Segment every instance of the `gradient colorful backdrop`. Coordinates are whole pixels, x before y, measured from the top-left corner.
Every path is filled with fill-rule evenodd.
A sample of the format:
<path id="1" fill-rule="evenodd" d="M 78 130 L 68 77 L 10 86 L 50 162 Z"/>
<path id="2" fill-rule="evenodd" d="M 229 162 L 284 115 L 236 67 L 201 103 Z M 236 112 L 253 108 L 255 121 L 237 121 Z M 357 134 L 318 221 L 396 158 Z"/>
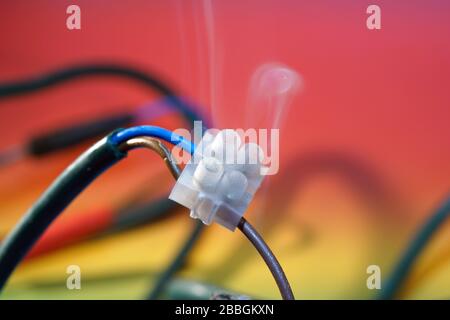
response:
<path id="1" fill-rule="evenodd" d="M 95 61 L 124 63 L 156 72 L 180 91 L 183 96 L 197 103 L 219 128 L 243 126 L 249 119 L 246 102 L 251 74 L 262 64 L 275 61 L 283 63 L 298 71 L 304 79 L 304 89 L 294 100 L 281 127 L 280 174 L 268 178 L 248 217 L 261 231 L 284 267 L 297 299 L 370 298 L 377 293 L 366 288 L 367 265 L 378 264 L 385 280 L 417 228 L 450 193 L 450 4 L 446 1 L 276 1 L 272 0 L 212 1 L 210 7 L 201 1 L 105 1 L 83 1 L 2 1 L 0 7 L 0 82 L 21 79 L 71 64 Z M 5 298 L 142 299 L 158 273 L 170 260 L 192 225 L 187 213 L 183 210 L 171 219 L 110 237 L 88 242 L 23 263 L 6 289 Z M 135 106 L 156 98 L 138 85 L 119 79 L 98 78 L 76 81 L 34 94 L 0 101 L 0 148 L 7 148 L 21 142 L 34 133 L 100 115 Z M 229 289 L 263 298 L 278 298 L 279 294 L 268 270 L 256 252 L 238 232 L 232 233 L 218 226 L 211 226 L 179 276 L 213 283 Z M 173 182 L 157 157 L 144 151 L 135 154 L 100 178 L 73 203 L 61 219 L 99 207 L 117 205 L 139 190 L 151 197 L 169 190 Z M 38 160 L 28 160 L 0 169 L 0 233 L 4 235 L 61 171 L 86 148 L 88 144 Z M 401 298 L 450 298 L 450 231 L 448 223 L 422 255 L 402 292 Z M 65 288 L 66 266 L 78 264 L 82 271 L 82 289 L 70 291 Z M 379 4 L 382 14 L 382 30 L 367 30 L 366 9 L 369 4 Z M 66 7 L 75 3 L 81 7 L 82 30 L 66 29 Z M 154 123 L 174 129 L 185 125 L 178 117 L 167 115 Z M 106 281 L 87 281 L 106 275 L 121 275 Z"/>

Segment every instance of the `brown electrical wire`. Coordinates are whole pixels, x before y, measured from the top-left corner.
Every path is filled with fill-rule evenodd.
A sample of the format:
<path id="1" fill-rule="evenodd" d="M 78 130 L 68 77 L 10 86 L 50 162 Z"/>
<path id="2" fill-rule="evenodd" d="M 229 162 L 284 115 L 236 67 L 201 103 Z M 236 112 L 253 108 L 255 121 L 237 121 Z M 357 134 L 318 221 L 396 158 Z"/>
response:
<path id="1" fill-rule="evenodd" d="M 260 234 L 256 230 L 243 216 L 241 219 L 237 227 L 247 238 L 254 246 L 257 250 L 265 262 L 273 276 L 284 300 L 295 300 L 295 298 L 288 280 L 280 264 L 275 256 Z"/>
<path id="2" fill-rule="evenodd" d="M 260 235 L 246 219 L 242 217 L 239 223 L 238 227 L 242 232 L 255 247 L 263 258 L 270 270 L 278 286 L 284 300 L 295 300 L 289 283 L 281 266 L 273 253 Z M 156 151 L 164 161 L 174 177 L 178 179 L 181 171 L 172 156 L 169 150 L 157 139 L 146 137 L 138 137 L 129 140 L 119 145 L 119 150 L 123 152 L 127 152 L 133 149 L 143 147 Z M 167 283 L 176 271 L 183 263 L 187 254 L 198 236 L 203 226 L 199 220 L 189 238 L 189 239 L 180 251 L 181 252 L 160 279 L 155 288 L 150 295 L 150 299 L 156 299 L 162 291 Z"/>
<path id="3" fill-rule="evenodd" d="M 119 145 L 119 150 L 123 152 L 127 152 L 133 149 L 140 148 L 144 147 L 152 150 L 158 153 L 165 163 L 168 168 L 175 179 L 178 179 L 181 171 L 172 156 L 170 151 L 164 145 L 160 140 L 148 137 L 138 137 L 129 140 Z"/>
<path id="4" fill-rule="evenodd" d="M 158 298 L 164 291 L 166 287 L 177 271 L 182 268 L 186 261 L 188 255 L 200 236 L 204 227 L 202 221 L 197 220 L 192 231 L 176 255 L 174 260 L 172 261 L 159 278 L 151 291 L 146 298 L 153 300 Z M 117 147 L 124 153 L 136 148 L 148 148 L 158 153 L 164 161 L 175 179 L 176 181 L 180 175 L 181 171 L 172 156 L 170 151 L 164 145 L 160 140 L 149 137 L 139 137 L 128 140 Z"/>

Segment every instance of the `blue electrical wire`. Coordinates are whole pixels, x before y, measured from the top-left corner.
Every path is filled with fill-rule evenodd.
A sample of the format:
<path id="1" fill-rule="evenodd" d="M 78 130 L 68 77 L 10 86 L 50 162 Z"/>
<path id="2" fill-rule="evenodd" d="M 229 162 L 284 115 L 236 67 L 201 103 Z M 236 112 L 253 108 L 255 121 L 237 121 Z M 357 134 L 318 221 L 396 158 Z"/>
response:
<path id="1" fill-rule="evenodd" d="M 97 143 L 83 154 L 62 173 L 30 209 L 8 235 L 0 248 L 0 291 L 21 261 L 50 225 L 81 192 L 104 171 L 125 157 L 127 153 L 121 150 L 120 145 L 125 142 L 136 137 L 148 136 L 158 138 L 174 144 L 193 155 L 195 144 L 168 130 L 154 126 L 138 126 L 127 129 L 119 129 Z M 271 271 L 279 287 L 284 299 L 294 299 L 289 283 L 279 263 L 267 245 L 261 237 L 245 219 L 241 217 L 239 228 L 258 250 Z M 186 257 L 192 246 L 197 240 L 202 229 L 200 221 L 195 227 L 194 234 L 189 239 L 188 244 L 183 246 L 180 257 L 173 262 L 163 278 L 164 282 L 170 279 Z"/>
<path id="2" fill-rule="evenodd" d="M 145 126 L 138 126 L 120 130 L 114 133 L 110 137 L 110 142 L 116 145 L 118 145 L 130 139 L 141 136 L 148 136 L 156 138 L 162 139 L 170 143 L 180 147 L 187 152 L 193 154 L 195 147 L 194 143 L 171 131 L 160 127 L 144 125 Z"/>

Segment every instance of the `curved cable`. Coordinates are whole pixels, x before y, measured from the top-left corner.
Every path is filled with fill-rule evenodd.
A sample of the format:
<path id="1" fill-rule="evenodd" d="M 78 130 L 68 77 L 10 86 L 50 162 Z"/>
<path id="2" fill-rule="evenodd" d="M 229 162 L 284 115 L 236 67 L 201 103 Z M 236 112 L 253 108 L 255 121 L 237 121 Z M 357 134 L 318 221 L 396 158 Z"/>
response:
<path id="1" fill-rule="evenodd" d="M 262 257 L 270 270 L 276 282 L 282 296 L 283 300 L 295 300 L 294 296 L 289 283 L 283 270 L 281 266 L 273 253 L 261 236 L 246 219 L 242 217 L 239 223 L 238 227 L 247 238 L 255 247 Z"/>
<path id="2" fill-rule="evenodd" d="M 383 300 L 394 299 L 403 285 L 417 259 L 426 246 L 439 229 L 447 220 L 450 216 L 450 198 L 448 198 L 440 208 L 429 218 L 418 232 L 407 248 L 401 259 L 395 267 L 391 276 L 387 283 L 382 290 L 378 298 Z"/>
<path id="3" fill-rule="evenodd" d="M 33 92 L 75 79 L 93 76 L 112 76 L 126 78 L 139 82 L 166 97 L 173 107 L 183 114 L 190 126 L 193 121 L 201 118 L 191 107 L 179 99 L 174 91 L 166 84 L 155 76 L 131 67 L 115 64 L 91 63 L 92 64 L 75 65 L 64 68 L 43 74 L 33 78 L 25 79 L 13 82 L 4 83 L 0 83 L 0 98 L 8 98 L 16 95 Z"/>
<path id="4" fill-rule="evenodd" d="M 188 104 L 177 98 L 177 94 L 167 85 L 156 77 L 135 69 L 129 67 L 112 64 L 95 64 L 77 65 L 45 74 L 34 78 L 8 83 L 0 83 L 0 98 L 6 98 L 25 93 L 30 93 L 72 80 L 92 76 L 114 76 L 126 78 L 139 82 L 167 97 L 167 101 L 184 116 L 189 125 L 192 125 L 194 120 L 201 119 L 195 110 Z M 185 247 L 189 248 L 193 247 L 195 241 L 191 243 L 186 243 Z M 196 239 L 193 234 L 198 233 L 194 230 L 192 236 L 192 240 Z M 187 151 L 192 151 L 192 148 Z"/>
<path id="5" fill-rule="evenodd" d="M 7 236 L 0 249 L 0 292 L 9 277 L 16 267 L 47 228 L 60 213 L 101 173 L 124 157 L 126 155 L 121 152 L 105 137 L 85 152 L 62 173 L 43 194 L 28 211 L 20 221 Z"/>
<path id="6" fill-rule="evenodd" d="M 125 134 L 117 136 L 128 129 L 123 129 L 108 136 L 97 143 L 80 156 L 77 160 L 64 171 L 37 201 L 8 235 L 0 249 L 0 291 L 16 267 L 51 223 L 93 180 L 108 168 L 126 156 L 126 148 L 133 149 L 144 142 L 133 140 L 125 149 L 117 143 L 131 135 Z M 294 299 L 290 286 L 280 265 L 270 249 L 258 233 L 243 217 L 237 226 L 252 243 L 261 255 L 272 273 L 284 299 Z M 149 147 L 158 149 L 163 157 L 167 159 L 166 164 L 171 162 L 170 154 L 167 149 L 161 148 L 162 144 L 146 142 Z M 157 127 L 146 128 L 142 131 L 150 135 L 155 132 L 165 132 L 162 138 L 166 137 L 167 132 Z M 177 141 L 185 141 L 180 145 L 189 148 L 190 154 L 195 149 L 195 145 L 178 136 Z M 171 170 L 176 177 L 179 171 Z M 173 142 L 172 135 L 168 142 Z"/>
<path id="7" fill-rule="evenodd" d="M 118 149 L 123 152 L 127 152 L 134 149 L 144 147 L 154 151 L 162 158 L 172 175 L 176 180 L 179 177 L 181 170 L 173 159 L 171 154 L 169 150 L 158 140 L 153 138 L 143 137 L 139 137 L 137 138 L 133 138 L 124 142 L 118 145 Z"/>
<path id="8" fill-rule="evenodd" d="M 195 146 L 191 141 L 187 140 L 181 136 L 176 134 L 169 130 L 160 127 L 154 126 L 145 125 L 143 126 L 138 126 L 125 129 L 116 132 L 112 134 L 110 138 L 112 142 L 118 145 L 125 142 L 130 139 L 142 136 L 149 136 L 162 139 L 172 144 L 180 147 L 191 154 L 194 152 Z"/>
<path id="9" fill-rule="evenodd" d="M 47 228 L 54 220 L 92 181 L 108 168 L 126 156 L 126 154 L 118 148 L 118 144 L 111 138 L 124 129 L 113 133 L 100 141 L 90 148 L 71 164 L 51 185 L 28 211 L 21 220 L 6 237 L 0 248 L 0 292 L 10 276 L 10 275 Z"/>
<path id="10" fill-rule="evenodd" d="M 203 223 L 200 221 L 196 221 L 193 229 L 169 265 L 160 276 L 148 295 L 148 299 L 154 300 L 160 297 L 174 276 L 186 262 L 189 253 L 199 238 L 204 227 Z M 169 150 L 159 141 L 155 139 L 142 137 L 138 137 L 126 141 L 119 145 L 119 149 L 125 152 L 138 147 L 145 147 L 155 151 L 162 157 L 171 171 L 174 178 L 177 180 L 180 174 L 181 170 L 175 163 L 172 158 Z"/>

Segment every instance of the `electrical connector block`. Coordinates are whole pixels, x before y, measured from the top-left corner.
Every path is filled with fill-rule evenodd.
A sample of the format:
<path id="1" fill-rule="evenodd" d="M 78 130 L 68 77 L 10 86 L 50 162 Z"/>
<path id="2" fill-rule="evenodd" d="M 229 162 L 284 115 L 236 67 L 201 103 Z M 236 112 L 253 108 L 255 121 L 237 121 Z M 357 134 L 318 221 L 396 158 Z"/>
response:
<path id="1" fill-rule="evenodd" d="M 240 136 L 235 130 L 225 129 L 214 134 L 207 130 L 197 147 L 193 156 L 182 172 L 170 194 L 170 199 L 190 209 L 190 217 L 198 219 L 208 225 L 214 221 L 233 231 L 234 231 L 265 176 L 263 171 L 267 168 L 263 167 L 264 153 L 257 143 L 243 143 Z"/>

